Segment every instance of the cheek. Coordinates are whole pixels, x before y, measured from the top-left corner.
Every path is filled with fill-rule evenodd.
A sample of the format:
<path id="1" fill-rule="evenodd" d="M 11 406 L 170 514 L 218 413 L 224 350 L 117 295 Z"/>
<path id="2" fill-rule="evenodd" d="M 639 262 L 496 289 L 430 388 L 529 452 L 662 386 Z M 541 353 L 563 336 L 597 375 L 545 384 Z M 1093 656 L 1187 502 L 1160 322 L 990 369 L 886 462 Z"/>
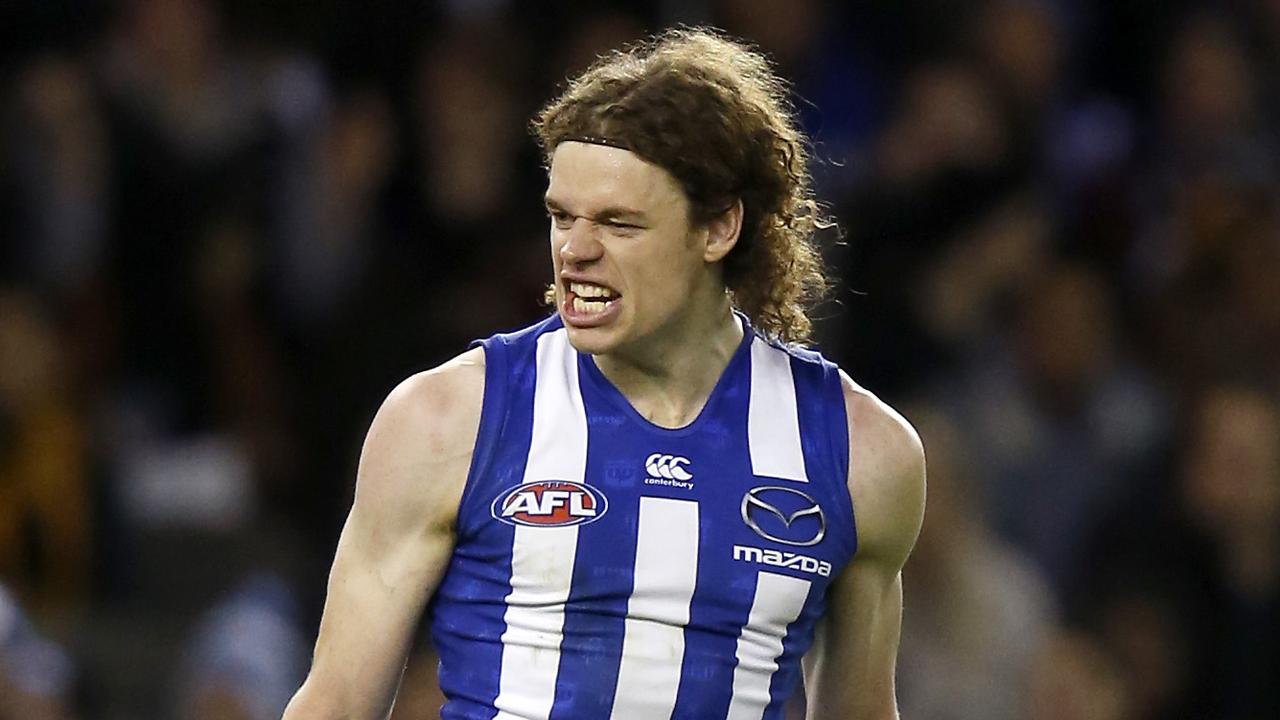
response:
<path id="1" fill-rule="evenodd" d="M 681 305 L 695 283 L 695 276 L 700 264 L 700 256 L 686 237 L 655 232 L 636 237 L 616 238 L 606 246 L 605 258 L 615 272 L 611 273 L 621 292 L 632 297 L 633 305 L 644 307 Z"/>
<path id="2" fill-rule="evenodd" d="M 556 234 L 553 230 L 549 235 L 549 241 L 548 246 L 553 264 L 554 269 L 558 272 L 562 264 L 561 251 L 564 245 L 563 239 Z"/>

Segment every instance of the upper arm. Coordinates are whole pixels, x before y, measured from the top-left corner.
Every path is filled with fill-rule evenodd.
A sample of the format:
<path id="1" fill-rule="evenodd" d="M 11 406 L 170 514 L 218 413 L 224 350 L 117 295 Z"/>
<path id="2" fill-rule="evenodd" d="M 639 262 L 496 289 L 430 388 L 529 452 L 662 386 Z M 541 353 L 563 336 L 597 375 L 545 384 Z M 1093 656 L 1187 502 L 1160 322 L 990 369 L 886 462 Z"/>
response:
<path id="1" fill-rule="evenodd" d="M 833 583 L 828 595 L 828 604 L 806 675 L 811 678 L 809 712 L 811 718 L 850 718 L 854 720 L 896 718 L 894 674 L 901 622 L 902 602 L 901 570 L 917 538 L 923 517 L 925 486 L 924 454 L 918 435 L 900 415 L 842 375 L 850 436 L 849 488 L 857 519 L 858 550 L 853 560 Z"/>
<path id="2" fill-rule="evenodd" d="M 444 573 L 453 548 L 455 524 L 478 429 L 484 382 L 483 350 L 475 349 L 436 369 L 413 376 L 392 391 L 374 418 L 362 448 L 354 500 L 335 553 L 311 673 L 289 709 L 299 717 L 383 717 L 388 712 L 418 618 Z"/>

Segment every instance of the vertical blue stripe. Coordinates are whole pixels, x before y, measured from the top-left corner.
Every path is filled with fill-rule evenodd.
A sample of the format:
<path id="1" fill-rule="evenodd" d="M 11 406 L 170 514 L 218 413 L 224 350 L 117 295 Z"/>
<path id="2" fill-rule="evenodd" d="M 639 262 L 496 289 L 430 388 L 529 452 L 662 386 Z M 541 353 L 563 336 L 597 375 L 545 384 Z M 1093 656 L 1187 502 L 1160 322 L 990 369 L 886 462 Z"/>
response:
<path id="1" fill-rule="evenodd" d="M 484 342 L 486 357 L 486 380 L 481 422 L 471 469 L 459 511 L 457 543 L 450 566 L 428 610 L 434 644 L 441 661 L 440 686 L 448 699 L 441 711 L 442 720 L 469 720 L 493 717 L 493 703 L 498 694 L 506 607 L 504 599 L 510 592 L 511 552 L 515 528 L 491 518 L 489 505 L 501 492 L 522 482 L 531 437 L 535 372 L 533 343 L 516 343 L 510 336 L 496 336 Z M 545 323 L 516 336 L 537 337 Z"/>
<path id="2" fill-rule="evenodd" d="M 792 349 L 791 366 L 795 384 L 802 450 L 807 474 L 811 478 L 822 478 L 827 482 L 815 483 L 813 491 L 818 499 L 831 501 L 828 511 L 828 524 L 843 528 L 852 524 L 853 514 L 848 489 L 848 429 L 842 391 L 837 370 L 815 353 Z M 832 539 L 842 541 L 840 551 L 852 555 L 856 549 L 856 532 L 831 534 Z"/>
<path id="3" fill-rule="evenodd" d="M 755 573 L 729 572 L 730 567 L 722 561 L 712 567 L 706 551 L 700 550 L 698 587 L 695 591 L 691 610 L 690 625 L 685 634 L 684 668 L 673 716 L 677 720 L 701 720 L 705 718 L 725 717 L 729 708 L 733 686 L 734 664 L 738 636 L 749 618 L 750 604 L 755 592 Z M 735 597 L 747 599 L 745 603 L 729 606 L 706 601 L 708 596 L 722 596 L 727 589 Z M 716 534 L 704 517 L 700 535 L 708 541 Z M 704 548 L 709 542 L 702 542 Z"/>
<path id="4" fill-rule="evenodd" d="M 561 649 L 562 655 L 557 679 L 555 704 L 550 715 L 551 720 L 574 720 L 578 718 L 608 718 L 615 690 L 623 638 L 627 596 L 592 593 L 591 588 L 615 586 L 622 578 L 604 576 L 619 573 L 618 564 L 605 558 L 616 553 L 628 553 L 634 558 L 634 535 L 618 536 L 602 530 L 602 523 L 592 523 L 580 529 L 572 592 L 566 608 Z M 609 512 L 627 512 L 627 508 L 612 506 Z M 628 576 L 625 581 L 630 588 L 631 580 Z"/>
<path id="5" fill-rule="evenodd" d="M 626 425 L 618 407 L 608 402 L 587 378 L 586 358 L 579 358 L 579 383 L 588 420 L 588 445 L 585 480 L 601 491 L 609 500 L 608 520 L 580 526 L 572 589 L 566 608 L 561 660 L 551 720 L 608 717 L 612 708 L 621 656 L 628 599 L 634 582 L 639 496 L 634 462 L 619 465 L 618 459 L 634 455 L 628 434 L 617 431 Z"/>
<path id="6" fill-rule="evenodd" d="M 723 419 L 725 441 L 715 454 L 721 466 L 717 468 L 695 468 L 695 476 L 715 497 L 703 497 L 700 521 L 699 572 L 691 609 L 690 624 L 685 634 L 684 669 L 672 720 L 695 720 L 726 716 L 731 701 L 737 640 L 743 626 L 747 623 L 756 588 L 756 568 L 735 565 L 731 560 L 731 538 L 751 539 L 737 509 L 741 494 L 750 486 L 751 469 L 748 448 L 748 413 L 752 367 L 749 351 L 743 353 L 745 362 L 730 364 L 724 384 L 726 392 L 718 398 L 717 417 Z M 729 483 L 715 479 L 741 478 L 747 480 Z M 733 604 L 721 602 L 726 595 L 735 599 Z"/>

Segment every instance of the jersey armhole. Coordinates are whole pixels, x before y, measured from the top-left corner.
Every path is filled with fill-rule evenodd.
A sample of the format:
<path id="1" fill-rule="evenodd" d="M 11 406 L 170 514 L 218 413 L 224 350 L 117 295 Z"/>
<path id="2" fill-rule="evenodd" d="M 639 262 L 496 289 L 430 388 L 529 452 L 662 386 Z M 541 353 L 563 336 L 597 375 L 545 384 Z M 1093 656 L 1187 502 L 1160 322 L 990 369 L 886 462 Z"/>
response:
<path id="1" fill-rule="evenodd" d="M 480 421 L 466 481 L 458 508 L 458 532 L 460 536 L 467 531 L 460 519 L 474 516 L 470 511 L 475 488 L 481 483 L 481 479 L 489 469 L 506 421 L 507 412 L 508 380 L 506 348 L 501 338 L 495 337 L 484 340 L 478 340 L 471 343 L 470 348 L 481 347 L 485 356 L 485 378 Z"/>
<path id="2" fill-rule="evenodd" d="M 836 494 L 842 504 L 842 510 L 849 519 L 853 530 L 850 558 L 855 556 L 859 547 L 856 509 L 853 505 L 849 484 L 850 455 L 852 451 L 850 440 L 850 425 L 844 395 L 844 390 L 838 367 L 828 362 L 824 362 L 824 374 L 833 402 L 827 405 L 828 411 L 833 416 L 826 425 L 831 431 L 830 444 L 833 464 L 842 480 L 842 492 Z"/>

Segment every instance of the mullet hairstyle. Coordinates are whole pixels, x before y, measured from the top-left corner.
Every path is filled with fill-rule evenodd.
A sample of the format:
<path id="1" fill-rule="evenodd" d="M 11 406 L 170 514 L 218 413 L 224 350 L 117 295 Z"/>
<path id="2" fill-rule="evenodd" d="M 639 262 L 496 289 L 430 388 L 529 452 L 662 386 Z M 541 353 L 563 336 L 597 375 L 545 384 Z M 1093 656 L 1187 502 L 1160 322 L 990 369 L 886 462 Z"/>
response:
<path id="1" fill-rule="evenodd" d="M 544 107 L 530 124 L 548 165 L 559 143 L 574 140 L 621 147 L 670 172 L 689 197 L 693 224 L 711 222 L 741 198 L 744 214 L 739 241 L 723 261 L 723 278 L 733 303 L 765 336 L 787 343 L 808 342 L 813 327 L 807 312 L 830 288 L 814 238 L 816 230 L 834 226 L 822 214 L 810 188 L 808 141 L 797 126 L 787 83 L 778 76 L 764 55 L 709 28 L 678 28 L 604 56 L 570 83 L 564 93 Z"/>

